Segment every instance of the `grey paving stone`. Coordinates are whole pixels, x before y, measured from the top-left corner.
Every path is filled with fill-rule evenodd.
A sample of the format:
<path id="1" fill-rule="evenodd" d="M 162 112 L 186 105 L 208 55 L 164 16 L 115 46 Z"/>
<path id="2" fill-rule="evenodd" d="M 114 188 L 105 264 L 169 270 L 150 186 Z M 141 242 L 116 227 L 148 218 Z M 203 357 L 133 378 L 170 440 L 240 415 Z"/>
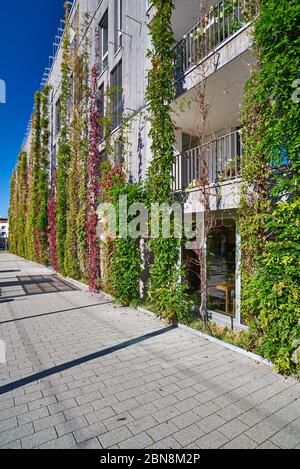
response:
<path id="1" fill-rule="evenodd" d="M 174 405 L 180 412 L 186 412 L 190 410 L 194 409 L 199 406 L 199 402 L 196 398 L 193 397 L 189 398 Z"/>
<path id="2" fill-rule="evenodd" d="M 132 435 L 129 430 L 125 427 L 121 427 L 121 428 L 116 429 L 106 433 L 102 435 L 98 438 L 103 448 L 108 448 L 123 441 L 127 440 L 132 437 Z"/>
<path id="3" fill-rule="evenodd" d="M 247 436 L 259 444 L 261 444 L 267 440 L 277 432 L 278 431 L 271 427 L 267 424 L 263 422 L 260 422 L 245 432 L 246 436 Z"/>
<path id="4" fill-rule="evenodd" d="M 57 403 L 57 400 L 55 396 L 51 396 L 44 398 L 35 400 L 35 401 L 28 403 L 28 405 L 29 411 L 33 411 L 38 409 L 41 408 L 52 405 Z"/>
<path id="5" fill-rule="evenodd" d="M 234 419 L 222 426 L 218 427 L 219 432 L 220 432 L 226 436 L 227 438 L 231 440 L 235 438 L 239 435 L 246 432 L 246 431 L 250 428 L 238 419 Z"/>
<path id="6" fill-rule="evenodd" d="M 115 415 L 115 413 L 111 407 L 107 407 L 91 413 L 85 415 L 85 417 L 89 423 L 90 424 L 103 421 Z"/>
<path id="7" fill-rule="evenodd" d="M 9 430 L 18 426 L 17 418 L 15 417 L 13 417 L 13 418 L 5 420 L 0 422 L 0 433 L 4 432 L 5 431 Z"/>
<path id="8" fill-rule="evenodd" d="M 270 438 L 270 441 L 282 449 L 293 449 L 298 445 L 300 436 L 293 433 L 290 433 L 283 429 Z"/>
<path id="9" fill-rule="evenodd" d="M 152 414 L 158 410 L 156 406 L 152 403 L 150 403 L 134 408 L 130 409 L 130 413 L 135 419 L 139 419 L 147 415 L 148 415 Z"/>
<path id="10" fill-rule="evenodd" d="M 120 443 L 119 444 L 119 448 L 122 449 L 144 449 L 148 447 L 149 445 L 153 444 L 153 440 L 151 439 L 147 433 L 140 433 Z"/>
<path id="11" fill-rule="evenodd" d="M 202 405 L 193 409 L 193 413 L 194 411 L 199 417 L 204 418 L 210 416 L 210 415 L 215 413 L 220 410 L 221 410 L 219 406 L 215 403 L 213 402 L 209 402 L 207 403 Z"/>
<path id="12" fill-rule="evenodd" d="M 280 449 L 280 448 L 270 441 L 265 441 L 264 443 L 257 447 L 257 449 L 271 450 L 274 449 Z"/>
<path id="13" fill-rule="evenodd" d="M 202 419 L 198 422 L 198 426 L 206 433 L 209 433 L 216 429 L 220 428 L 222 426 L 227 422 L 216 414 L 212 414 L 212 415 Z"/>
<path id="14" fill-rule="evenodd" d="M 71 420 L 66 421 L 55 426 L 58 436 L 63 436 L 63 435 L 71 433 L 88 426 L 87 420 L 82 416 L 78 417 Z"/>
<path id="15" fill-rule="evenodd" d="M 31 423 L 30 424 L 19 426 L 6 431 L 0 433 L 0 446 L 3 446 L 16 440 L 18 440 L 25 436 L 30 435 L 34 433 L 34 429 Z"/>
<path id="16" fill-rule="evenodd" d="M 52 427 L 66 421 L 65 417 L 64 417 L 63 413 L 57 413 L 59 414 L 52 415 L 33 422 L 34 428 L 36 432 Z"/>
<path id="17" fill-rule="evenodd" d="M 159 441 L 154 444 L 149 446 L 148 448 L 152 450 L 167 449 L 165 450 L 172 449 L 179 449 L 182 447 L 181 446 L 173 437 L 169 437 L 168 438 L 164 438 L 164 439 Z"/>
<path id="18" fill-rule="evenodd" d="M 86 428 L 81 428 L 81 429 L 74 432 L 75 440 L 76 438 L 77 443 L 82 443 L 86 441 L 90 440 L 103 434 L 107 432 L 107 430 L 105 426 L 101 422 L 97 422 L 97 423 L 84 427 Z"/>
<path id="19" fill-rule="evenodd" d="M 102 447 L 98 439 L 97 438 L 93 438 L 93 439 L 84 442 L 78 445 L 77 446 L 78 449 L 93 450 L 97 450 L 102 449 Z"/>
<path id="20" fill-rule="evenodd" d="M 50 414 L 56 414 L 60 412 L 65 411 L 69 409 L 75 408 L 77 405 L 76 401 L 74 399 L 70 399 L 70 400 L 65 401 L 50 405 L 48 407 Z"/>
<path id="21" fill-rule="evenodd" d="M 108 431 L 124 426 L 130 423 L 134 420 L 130 413 L 126 412 L 124 413 L 115 415 L 107 419 L 103 420 L 103 422 Z"/>
<path id="22" fill-rule="evenodd" d="M 197 446 L 197 448 L 204 449 L 218 449 L 228 442 L 228 439 L 222 434 L 218 431 L 216 430 L 202 437 L 198 440 L 195 442 Z"/>
<path id="23" fill-rule="evenodd" d="M 232 404 L 217 411 L 217 414 L 222 418 L 225 420 L 229 421 L 234 419 L 240 416 L 244 413 L 244 410 L 238 406 L 233 404 Z"/>
<path id="24" fill-rule="evenodd" d="M 76 444 L 76 442 L 73 436 L 74 435 L 69 434 L 62 437 L 56 439 L 44 444 L 39 447 L 41 449 L 68 449 L 73 448 Z"/>
<path id="25" fill-rule="evenodd" d="M 254 449 L 258 446 L 255 442 L 245 435 L 241 435 L 231 441 L 222 447 L 225 449 Z"/>
<path id="26" fill-rule="evenodd" d="M 179 429 L 183 429 L 199 421 L 200 419 L 198 415 L 193 411 L 190 411 L 183 414 L 181 414 L 171 420 L 171 423 L 174 423 Z"/>
<path id="27" fill-rule="evenodd" d="M 157 425 L 157 421 L 150 415 L 148 415 L 138 420 L 134 420 L 130 423 L 127 425 L 129 429 L 133 435 L 136 435 L 145 431 Z"/>
<path id="28" fill-rule="evenodd" d="M 163 423 L 152 428 L 147 431 L 147 432 L 153 440 L 155 442 L 157 442 L 175 433 L 177 429 L 175 425 L 173 423 L 169 422 L 167 423 Z"/>
<path id="29" fill-rule="evenodd" d="M 195 441 L 203 436 L 204 434 L 203 430 L 201 430 L 198 426 L 194 424 L 181 430 L 180 431 L 173 434 L 173 436 L 180 444 L 183 447 Z"/>
<path id="30" fill-rule="evenodd" d="M 116 414 L 120 414 L 125 412 L 128 411 L 138 408 L 140 404 L 139 403 L 135 398 L 134 398 L 121 402 L 111 405 Z"/>
<path id="31" fill-rule="evenodd" d="M 22 449 L 35 449 L 46 443 L 57 439 L 57 434 L 54 428 L 50 428 L 36 433 L 32 435 L 21 438 Z"/>
<path id="32" fill-rule="evenodd" d="M 93 410 L 92 406 L 88 403 L 83 405 L 68 409 L 69 410 L 64 410 L 64 414 L 67 420 L 70 420 L 83 415 L 91 413 Z"/>
<path id="33" fill-rule="evenodd" d="M 30 422 L 35 422 L 33 421 L 39 420 L 45 417 L 49 416 L 49 412 L 47 408 L 45 406 L 44 408 L 38 409 L 34 411 L 27 412 L 26 414 L 21 414 L 23 415 L 18 416 L 18 421 L 19 425 L 23 425 Z"/>
<path id="34" fill-rule="evenodd" d="M 0 446 L 0 449 L 6 449 L 15 450 L 22 449 L 21 442 L 21 440 L 16 440 L 12 442 L 7 444 L 8 445 Z"/>
<path id="35" fill-rule="evenodd" d="M 21 414 L 25 414 L 28 412 L 28 408 L 27 404 L 22 404 L 24 405 L 15 406 L 1 411 L 0 416 L 0 422 L 13 417 L 23 415 Z"/>

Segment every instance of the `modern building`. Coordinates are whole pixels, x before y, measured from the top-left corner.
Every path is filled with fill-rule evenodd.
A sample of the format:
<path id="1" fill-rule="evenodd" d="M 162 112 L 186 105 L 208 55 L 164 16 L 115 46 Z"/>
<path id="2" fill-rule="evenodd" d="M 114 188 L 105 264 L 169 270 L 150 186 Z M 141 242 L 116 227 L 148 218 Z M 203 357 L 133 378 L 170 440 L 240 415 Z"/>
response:
<path id="1" fill-rule="evenodd" d="M 175 69 L 174 83 L 176 94 L 172 107 L 176 142 L 175 148 L 176 162 L 173 169 L 174 181 L 173 189 L 176 196 L 184 200 L 185 213 L 201 213 L 203 209 L 197 186 L 201 149 L 199 142 L 200 113 L 197 101 L 205 79 L 205 101 L 208 111 L 205 132 L 207 163 L 209 170 L 211 206 L 215 220 L 207 250 L 207 261 L 209 269 L 209 308 L 214 319 L 221 324 L 244 328 L 240 310 L 240 297 L 241 283 L 239 273 L 240 242 L 237 221 L 241 182 L 240 165 L 243 149 L 241 138 L 241 106 L 244 88 L 250 74 L 250 69 L 254 61 L 251 51 L 251 23 L 244 16 L 247 0 L 225 1 L 176 0 L 173 18 Z M 154 7 L 149 0 L 75 0 L 70 11 L 71 25 L 74 33 L 76 22 L 84 24 L 84 17 L 89 19 L 81 35 L 80 48 L 87 36 L 91 45 L 89 55 L 90 69 L 96 62 L 99 68 L 98 85 L 100 97 L 104 96 L 106 88 L 109 83 L 119 88 L 114 105 L 114 115 L 112 133 L 115 144 L 115 159 L 119 156 L 119 136 L 125 116 L 128 142 L 124 166 L 130 181 L 141 181 L 145 179 L 151 156 L 151 144 L 149 133 L 151 124 L 146 97 L 147 71 L 150 67 L 147 51 L 151 46 L 148 25 L 154 14 Z M 54 46 L 54 57 L 44 75 L 42 85 L 48 84 L 52 86 L 50 100 L 50 142 L 51 168 L 55 166 L 59 129 L 59 109 L 62 53 L 61 46 L 62 29 L 60 30 Z M 190 284 L 191 297 L 198 295 L 199 281 L 193 267 L 194 250 L 185 249 L 182 254 Z M 199 55 L 199 38 L 204 30 L 206 38 L 205 47 Z M 30 133 L 23 146 L 29 153 Z"/>
<path id="2" fill-rule="evenodd" d="M 8 245 L 9 226 L 9 222 L 7 218 L 4 218 L 0 217 L 0 249 L 7 249 Z"/>

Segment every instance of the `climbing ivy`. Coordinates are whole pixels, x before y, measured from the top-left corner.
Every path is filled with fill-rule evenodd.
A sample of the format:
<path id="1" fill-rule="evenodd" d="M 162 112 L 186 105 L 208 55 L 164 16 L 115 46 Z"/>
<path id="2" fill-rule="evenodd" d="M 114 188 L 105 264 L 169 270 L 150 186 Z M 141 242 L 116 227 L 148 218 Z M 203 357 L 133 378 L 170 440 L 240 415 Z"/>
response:
<path id="1" fill-rule="evenodd" d="M 128 233 L 126 237 L 120 237 L 119 231 L 120 227 L 118 225 L 117 236 L 114 244 L 114 248 L 111 259 L 111 287 L 113 295 L 121 304 L 128 305 L 138 305 L 140 298 L 140 282 L 142 261 L 141 256 L 140 244 L 141 238 L 132 239 Z M 127 196 L 127 203 L 129 207 L 136 203 L 143 202 L 145 198 L 144 190 L 141 184 L 137 183 L 127 184 L 122 182 L 110 188 L 110 195 L 118 215 L 119 211 L 119 197 Z M 134 217 L 127 215 L 127 227 L 133 221 Z M 117 223 L 119 225 L 120 221 L 118 218 Z"/>
<path id="2" fill-rule="evenodd" d="M 57 243 L 57 257 L 59 269 L 61 273 L 65 273 L 65 253 L 67 229 L 67 215 L 69 207 L 68 180 L 68 174 L 70 163 L 71 153 L 70 142 L 69 121 L 70 117 L 69 112 L 69 108 L 71 97 L 71 88 L 72 84 L 71 75 L 70 52 L 70 27 L 68 7 L 66 3 L 65 28 L 62 44 L 62 60 L 61 71 L 62 77 L 60 103 L 60 120 L 61 124 L 58 147 L 57 160 L 56 201 L 56 221 Z"/>
<path id="3" fill-rule="evenodd" d="M 17 172 L 17 186 L 18 194 L 16 211 L 17 209 L 17 223 L 16 227 L 17 245 L 17 254 L 22 257 L 25 257 L 26 252 L 25 251 L 25 229 L 27 210 L 27 154 L 25 151 L 21 151 L 18 159 Z"/>
<path id="4" fill-rule="evenodd" d="M 97 87 L 98 70 L 96 65 L 92 69 L 91 84 L 89 106 L 89 144 L 88 167 L 88 202 L 87 225 L 88 262 L 88 275 L 89 287 L 92 292 L 95 292 L 99 286 L 100 274 L 100 243 L 97 234 L 97 224 L 98 220 L 96 211 L 99 200 L 100 188 L 100 160 L 99 145 L 102 134 L 102 128 L 100 122 L 100 115 L 97 103 L 98 96 Z"/>
<path id="5" fill-rule="evenodd" d="M 286 373 L 299 373 L 299 360 L 295 359 L 300 336 L 300 242 L 300 167 L 299 162 L 300 136 L 300 106 L 292 98 L 294 80 L 299 79 L 299 63 L 300 37 L 298 33 L 300 21 L 300 9 L 298 0 L 261 0 L 259 14 L 254 22 L 254 46 L 258 62 L 246 87 L 243 117 L 245 150 L 243 168 L 244 185 L 241 207 L 242 264 L 243 288 L 243 310 L 244 318 L 260 335 L 260 352 L 268 359 L 273 361 L 279 371 Z"/>
<path id="6" fill-rule="evenodd" d="M 150 203 L 155 202 L 161 204 L 170 202 L 172 198 L 171 186 L 172 182 L 172 167 L 175 158 L 174 147 L 175 140 L 174 127 L 171 117 L 171 104 L 174 98 L 174 61 L 173 52 L 174 38 L 171 25 L 171 21 L 174 5 L 173 0 L 155 0 L 153 2 L 156 12 L 149 26 L 152 42 L 152 47 L 148 52 L 148 56 L 151 60 L 152 67 L 148 75 L 147 97 L 150 102 L 151 124 L 150 134 L 152 158 L 147 177 L 146 188 Z M 159 238 L 150 242 L 150 246 L 153 256 L 153 263 L 150 269 L 150 277 L 148 297 L 151 306 L 155 312 L 171 321 L 176 321 L 187 312 L 187 304 L 185 296 L 185 287 L 181 280 L 182 272 L 179 266 L 179 260 L 181 244 L 179 240 Z"/>
<path id="7" fill-rule="evenodd" d="M 28 207 L 26 225 L 25 229 L 26 235 L 26 257 L 33 261 L 39 259 L 41 250 L 38 233 L 38 227 L 37 223 L 38 219 L 39 204 L 38 183 L 38 177 L 40 165 L 41 153 L 41 93 L 36 91 L 35 98 L 34 112 L 32 122 L 32 140 L 30 149 L 29 164 L 29 176 L 28 199 Z"/>
<path id="8" fill-rule="evenodd" d="M 47 210 L 48 202 L 49 159 L 49 94 L 50 88 L 49 86 L 45 86 L 41 94 L 41 122 L 40 120 L 41 133 L 40 140 L 41 138 L 40 158 L 37 170 L 37 195 L 38 199 L 37 216 L 37 231 L 36 229 L 37 243 L 39 248 L 36 254 L 36 260 L 43 264 L 47 264 L 49 260 L 48 229 L 48 214 Z"/>

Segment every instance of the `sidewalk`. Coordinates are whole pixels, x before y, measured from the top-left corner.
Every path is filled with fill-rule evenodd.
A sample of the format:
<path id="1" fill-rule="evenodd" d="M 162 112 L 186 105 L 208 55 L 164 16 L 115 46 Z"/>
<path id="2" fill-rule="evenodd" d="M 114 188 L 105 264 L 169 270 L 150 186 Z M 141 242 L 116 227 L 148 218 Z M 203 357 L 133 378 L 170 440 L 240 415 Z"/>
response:
<path id="1" fill-rule="evenodd" d="M 269 367 L 259 364 L 213 343 L 166 325 L 157 319 L 131 309 L 117 307 L 103 296 L 76 290 L 73 286 L 55 276 L 50 270 L 12 255 L 0 252 L 0 338 L 6 342 L 7 365 L 0 365 L 0 448 L 161 448 L 165 449 L 188 448 L 300 448 L 300 385 L 292 378 L 287 380 L 275 374 Z"/>

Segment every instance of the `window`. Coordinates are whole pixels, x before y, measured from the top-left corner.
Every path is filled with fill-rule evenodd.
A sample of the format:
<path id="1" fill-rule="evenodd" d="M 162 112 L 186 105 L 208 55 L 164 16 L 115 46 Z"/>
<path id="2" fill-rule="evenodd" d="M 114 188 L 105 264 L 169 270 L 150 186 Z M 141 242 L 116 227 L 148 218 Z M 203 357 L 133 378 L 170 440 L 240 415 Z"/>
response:
<path id="1" fill-rule="evenodd" d="M 183 133 L 182 136 L 182 152 L 185 153 L 190 150 L 198 147 L 199 145 L 199 138 L 196 137 L 188 134 Z"/>
<path id="2" fill-rule="evenodd" d="M 223 314 L 227 316 L 235 317 L 235 304 L 236 270 L 236 221 L 233 219 L 216 219 L 216 227 L 211 230 L 208 242 L 208 256 L 207 260 L 208 274 L 208 306 L 210 310 Z"/>
<path id="3" fill-rule="evenodd" d="M 113 130 L 120 126 L 122 121 L 123 107 L 123 101 L 122 78 L 122 62 L 120 62 L 112 72 L 111 75 L 111 87 L 115 92 L 113 101 L 112 106 L 113 119 L 112 126 L 112 130 Z"/>
<path id="4" fill-rule="evenodd" d="M 207 268 L 207 304 L 209 311 L 215 312 L 232 318 L 236 317 L 236 252 L 237 248 L 236 243 L 236 220 L 233 218 L 219 218 L 220 213 L 215 212 L 215 227 L 211 229 L 208 237 L 207 244 L 206 260 Z M 183 254 L 184 263 L 186 267 L 186 274 L 189 285 L 189 292 L 190 298 L 198 310 L 201 294 L 201 285 L 199 275 L 199 258 L 196 251 L 188 249 L 184 249 Z"/>
<path id="5" fill-rule="evenodd" d="M 115 41 L 114 39 L 115 45 L 115 54 L 122 46 L 122 38 L 123 18 L 123 0 L 115 0 Z"/>
<path id="6" fill-rule="evenodd" d="M 108 11 L 106 11 L 99 25 L 100 29 L 100 64 L 102 71 L 108 66 Z"/>
<path id="7" fill-rule="evenodd" d="M 105 117 L 105 97 L 104 84 L 100 86 L 97 99 L 97 106 L 99 114 L 99 116 L 101 120 Z M 101 139 L 103 138 L 104 134 L 103 125 L 102 125 L 101 126 Z M 102 124 L 102 120 L 101 122 L 101 124 Z"/>

